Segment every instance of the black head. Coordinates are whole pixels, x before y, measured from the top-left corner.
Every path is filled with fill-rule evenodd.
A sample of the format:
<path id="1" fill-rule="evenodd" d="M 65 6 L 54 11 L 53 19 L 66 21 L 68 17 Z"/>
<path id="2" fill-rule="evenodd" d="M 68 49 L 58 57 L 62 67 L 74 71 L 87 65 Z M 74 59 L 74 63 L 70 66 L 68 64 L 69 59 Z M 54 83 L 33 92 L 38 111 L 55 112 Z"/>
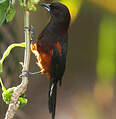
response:
<path id="1" fill-rule="evenodd" d="M 56 21 L 63 22 L 63 21 L 66 22 L 70 23 L 70 13 L 67 7 L 64 5 L 58 2 L 46 3 L 40 2 L 39 5 L 45 8 L 46 10 L 47 8 L 47 10 L 50 14 L 53 19 L 56 19 Z"/>

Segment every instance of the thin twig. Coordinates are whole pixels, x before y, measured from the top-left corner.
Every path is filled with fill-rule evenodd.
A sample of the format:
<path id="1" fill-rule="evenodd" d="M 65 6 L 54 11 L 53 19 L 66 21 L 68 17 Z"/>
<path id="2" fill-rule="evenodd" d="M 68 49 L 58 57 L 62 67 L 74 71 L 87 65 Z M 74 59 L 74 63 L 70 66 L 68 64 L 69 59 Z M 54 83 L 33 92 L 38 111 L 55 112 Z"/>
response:
<path id="1" fill-rule="evenodd" d="M 19 106 L 20 102 L 18 100 L 19 96 L 21 95 L 26 91 L 28 83 L 28 77 L 22 77 L 22 81 L 21 84 L 16 87 L 13 94 L 12 95 L 10 103 L 7 111 L 5 117 L 5 119 L 13 119 L 14 116 Z M 25 44 L 26 42 L 25 50 L 24 61 L 24 65 L 23 70 L 29 71 L 27 70 L 29 70 L 30 58 L 30 52 L 31 54 L 30 48 L 30 44 L 29 33 L 29 29 L 28 29 L 24 29 L 25 37 Z M 25 28 L 27 27 L 29 28 L 29 15 L 29 11 L 24 11 L 24 28 Z M 24 0 L 25 2 L 26 4 L 26 0 Z"/>

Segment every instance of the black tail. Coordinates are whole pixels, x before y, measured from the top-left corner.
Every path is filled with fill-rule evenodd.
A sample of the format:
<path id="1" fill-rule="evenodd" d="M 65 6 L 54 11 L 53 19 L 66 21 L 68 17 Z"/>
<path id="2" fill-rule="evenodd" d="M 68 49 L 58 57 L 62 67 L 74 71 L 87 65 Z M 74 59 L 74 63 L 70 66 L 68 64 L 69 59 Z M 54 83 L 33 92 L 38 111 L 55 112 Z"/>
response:
<path id="1" fill-rule="evenodd" d="M 55 119 L 55 115 L 56 103 L 57 89 L 57 83 L 52 80 L 54 79 L 50 80 L 49 91 L 48 98 L 48 102 L 49 112 L 52 113 L 52 119 Z"/>

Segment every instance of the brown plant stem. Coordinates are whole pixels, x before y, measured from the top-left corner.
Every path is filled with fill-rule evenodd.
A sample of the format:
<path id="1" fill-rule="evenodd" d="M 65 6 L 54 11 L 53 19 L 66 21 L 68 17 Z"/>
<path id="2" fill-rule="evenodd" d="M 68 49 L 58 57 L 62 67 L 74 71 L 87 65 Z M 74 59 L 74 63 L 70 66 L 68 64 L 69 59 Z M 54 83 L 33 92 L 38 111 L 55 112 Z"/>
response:
<path id="1" fill-rule="evenodd" d="M 15 115 L 20 103 L 18 100 L 19 96 L 21 95 L 26 91 L 28 83 L 28 77 L 23 77 L 22 80 L 21 84 L 16 87 L 13 94 L 12 95 L 10 103 L 7 111 L 5 117 L 5 119 L 13 119 L 14 115 Z M 30 42 L 29 33 L 29 29 L 26 28 L 29 28 L 29 11 L 26 11 L 25 9 L 24 14 L 24 26 L 25 42 L 26 44 L 25 48 L 24 63 L 23 71 L 27 71 L 29 70 L 30 58 L 31 51 L 30 48 Z M 26 4 L 26 0 L 24 0 L 25 6 Z"/>

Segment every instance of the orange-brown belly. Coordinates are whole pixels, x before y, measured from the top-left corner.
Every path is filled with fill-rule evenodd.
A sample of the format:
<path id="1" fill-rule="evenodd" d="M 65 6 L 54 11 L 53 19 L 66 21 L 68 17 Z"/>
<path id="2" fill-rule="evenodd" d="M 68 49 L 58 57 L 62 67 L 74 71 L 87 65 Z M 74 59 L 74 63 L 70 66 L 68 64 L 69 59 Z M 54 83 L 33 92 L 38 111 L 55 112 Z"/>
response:
<path id="1" fill-rule="evenodd" d="M 32 44 L 31 47 L 32 52 L 34 53 L 37 58 L 37 65 L 41 68 L 41 72 L 44 73 L 45 73 L 49 74 L 51 65 L 52 49 L 51 49 L 48 51 L 47 52 L 43 51 L 42 50 L 41 48 L 38 52 L 37 49 L 37 48 L 36 44 Z"/>

